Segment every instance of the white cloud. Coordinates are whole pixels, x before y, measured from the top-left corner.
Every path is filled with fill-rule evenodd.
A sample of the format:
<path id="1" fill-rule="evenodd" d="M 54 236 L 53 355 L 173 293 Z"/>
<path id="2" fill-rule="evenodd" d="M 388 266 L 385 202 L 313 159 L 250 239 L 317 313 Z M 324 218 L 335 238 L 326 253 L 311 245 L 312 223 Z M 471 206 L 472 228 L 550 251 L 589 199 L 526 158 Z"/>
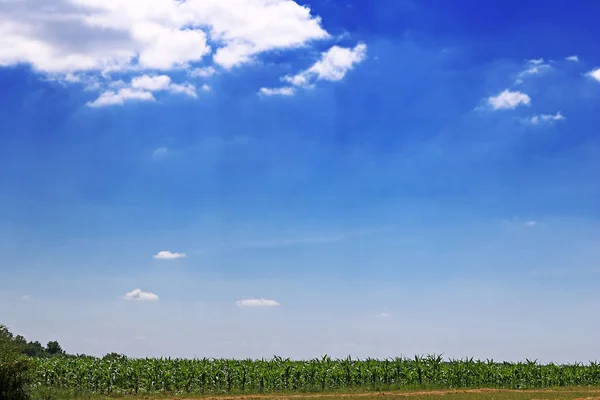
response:
<path id="1" fill-rule="evenodd" d="M 569 56 L 564 59 L 566 60 L 575 62 L 579 62 L 579 59 L 577 55 L 572 55 L 574 56 Z"/>
<path id="2" fill-rule="evenodd" d="M 167 155 L 168 151 L 169 150 L 165 147 L 160 147 L 156 149 L 155 149 L 152 154 L 152 157 L 157 160 L 162 159 Z"/>
<path id="3" fill-rule="evenodd" d="M 188 83 L 184 84 L 171 84 L 169 88 L 169 91 L 173 93 L 181 93 L 186 95 L 190 97 L 196 98 L 197 97 L 196 88 L 191 84 Z"/>
<path id="4" fill-rule="evenodd" d="M 280 306 L 280 303 L 274 300 L 262 299 L 250 299 L 240 300 L 235 303 L 239 307 L 276 307 Z"/>
<path id="5" fill-rule="evenodd" d="M 296 86 L 309 86 L 313 80 L 319 80 L 338 81 L 344 78 L 347 72 L 353 68 L 355 64 L 362 62 L 366 56 L 367 46 L 363 43 L 359 43 L 353 48 L 345 48 L 337 46 L 333 46 L 326 52 L 322 53 L 320 60 L 306 70 L 296 75 L 283 77 L 282 79 Z"/>
<path id="6" fill-rule="evenodd" d="M 197 68 L 192 70 L 188 73 L 193 77 L 205 77 L 203 78 L 209 77 L 215 74 L 216 74 L 216 69 L 211 66 L 207 66 L 209 67 Z"/>
<path id="7" fill-rule="evenodd" d="M 295 88 L 291 87 L 271 88 L 266 88 L 264 87 L 259 90 L 259 94 L 267 96 L 281 95 L 284 96 L 290 96 L 295 94 Z"/>
<path id="8" fill-rule="evenodd" d="M 132 291 L 127 293 L 122 297 L 126 300 L 141 301 L 158 301 L 159 297 L 155 294 L 150 292 L 145 292 L 140 289 L 135 289 Z"/>
<path id="9" fill-rule="evenodd" d="M 382 312 L 376 315 L 378 316 L 376 317 L 386 319 L 390 317 L 390 314 L 386 312 Z"/>
<path id="10" fill-rule="evenodd" d="M 32 300 L 32 296 L 28 295 L 23 295 L 21 298 L 21 300 L 28 301 L 28 300 Z"/>
<path id="11" fill-rule="evenodd" d="M 125 101 L 129 100 L 146 101 L 156 101 L 152 93 L 146 91 L 127 88 L 123 88 L 116 92 L 112 91 L 107 91 L 103 93 L 95 100 L 91 102 L 88 102 L 88 106 L 93 107 L 102 107 L 114 105 L 123 105 Z"/>
<path id="12" fill-rule="evenodd" d="M 587 73 L 587 75 L 600 82 L 600 68 L 597 68 Z"/>
<path id="13" fill-rule="evenodd" d="M 201 87 L 204 92 L 208 92 L 211 91 L 211 87 L 209 85 L 205 84 L 203 84 L 202 87 Z"/>
<path id="14" fill-rule="evenodd" d="M 549 64 L 545 63 L 543 59 L 537 59 L 533 60 L 527 60 L 527 64 L 525 69 L 519 73 L 518 77 L 515 83 L 520 85 L 523 81 L 523 78 L 529 75 L 533 75 L 541 73 L 543 70 L 552 68 Z"/>
<path id="15" fill-rule="evenodd" d="M 530 97 L 526 94 L 519 91 L 511 91 L 507 89 L 502 92 L 496 96 L 492 96 L 488 98 L 488 103 L 492 108 L 496 110 L 503 109 L 513 109 L 520 105 L 529 105 L 531 101 Z"/>
<path id="16" fill-rule="evenodd" d="M 565 117 L 559 112 L 555 113 L 557 114 L 545 114 L 535 115 L 531 117 L 526 119 L 525 122 L 536 125 L 542 123 L 548 123 L 556 121 L 565 120 Z"/>
<path id="17" fill-rule="evenodd" d="M 55 80 L 65 83 L 83 85 L 86 90 L 94 90 L 102 93 L 98 99 L 87 104 L 93 107 L 124 104 L 126 100 L 155 100 L 151 92 L 160 90 L 197 97 L 196 88 L 188 83 L 169 83 L 168 87 L 164 86 L 174 71 L 184 70 L 193 78 L 207 78 L 217 73 L 216 66 L 226 70 L 254 61 L 259 54 L 275 50 L 301 48 L 314 41 L 331 37 L 322 26 L 320 17 L 312 14 L 310 9 L 292 0 L 50 0 L 19 0 L 15 1 L 0 1 L 0 67 L 26 64 L 44 75 L 56 76 Z M 143 74 L 137 81 L 139 90 L 119 91 L 111 86 L 112 82 L 131 72 Z M 157 77 L 150 74 L 162 73 Z"/>
<path id="18" fill-rule="evenodd" d="M 524 224 L 528 227 L 533 227 L 537 225 L 537 221 L 533 220 L 529 221 L 528 221 Z"/>
<path id="19" fill-rule="evenodd" d="M 186 254 L 185 253 L 181 253 L 166 251 L 160 251 L 152 257 L 155 259 L 164 260 L 171 260 L 176 259 L 185 258 Z"/>
<path id="20" fill-rule="evenodd" d="M 227 69 L 252 60 L 254 55 L 271 50 L 300 47 L 313 40 L 324 39 L 330 36 L 321 26 L 320 18 L 312 15 L 308 7 L 302 6 L 291 0 L 97 0 L 53 0 L 43 4 L 36 0 L 20 0 L 0 3 L 0 65 L 30 64 L 41 72 L 120 71 L 131 69 L 169 70 L 173 68 L 184 68 L 203 59 L 213 51 L 206 41 L 210 39 L 215 46 L 214 61 Z"/>
<path id="21" fill-rule="evenodd" d="M 145 75 L 133 78 L 131 82 L 131 87 L 135 89 L 141 89 L 151 91 L 155 91 L 164 90 L 168 89 L 171 83 L 171 78 L 165 75 L 153 76 Z"/>
<path id="22" fill-rule="evenodd" d="M 169 91 L 173 93 L 182 93 L 192 97 L 197 97 L 195 86 L 188 83 L 180 84 L 171 83 L 171 77 L 164 75 L 154 76 L 144 75 L 133 78 L 131 82 L 131 87 L 135 89 L 141 89 L 153 92 L 158 91 Z"/>

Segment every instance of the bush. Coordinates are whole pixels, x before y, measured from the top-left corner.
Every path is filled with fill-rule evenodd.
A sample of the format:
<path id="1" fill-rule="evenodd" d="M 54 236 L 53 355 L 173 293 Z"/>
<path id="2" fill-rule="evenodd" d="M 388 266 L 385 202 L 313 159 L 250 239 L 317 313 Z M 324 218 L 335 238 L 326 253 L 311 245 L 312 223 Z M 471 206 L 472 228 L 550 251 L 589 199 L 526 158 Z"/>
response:
<path id="1" fill-rule="evenodd" d="M 29 397 L 26 391 L 26 389 L 30 381 L 30 371 L 32 366 L 29 360 L 22 358 L 14 358 L 4 353 L 0 358 L 0 400 L 27 400 Z"/>
<path id="2" fill-rule="evenodd" d="M 25 400 L 29 398 L 26 389 L 30 381 L 30 371 L 32 368 L 32 362 L 19 353 L 19 345 L 21 341 L 19 337 L 15 338 L 5 326 L 0 325 L 0 400 Z"/>

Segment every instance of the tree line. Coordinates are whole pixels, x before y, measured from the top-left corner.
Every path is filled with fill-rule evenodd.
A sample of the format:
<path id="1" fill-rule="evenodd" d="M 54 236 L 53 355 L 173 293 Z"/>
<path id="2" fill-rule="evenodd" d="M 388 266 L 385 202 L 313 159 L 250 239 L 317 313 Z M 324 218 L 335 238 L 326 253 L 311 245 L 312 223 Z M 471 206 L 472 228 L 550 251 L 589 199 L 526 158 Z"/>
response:
<path id="1" fill-rule="evenodd" d="M 62 348 L 58 341 L 51 341 L 47 343 L 45 347 L 39 341 L 27 341 L 22 335 L 13 335 L 6 326 L 0 324 L 0 350 L 14 354 L 37 358 L 44 358 L 56 356 L 63 356 L 67 355 L 66 353 Z"/>

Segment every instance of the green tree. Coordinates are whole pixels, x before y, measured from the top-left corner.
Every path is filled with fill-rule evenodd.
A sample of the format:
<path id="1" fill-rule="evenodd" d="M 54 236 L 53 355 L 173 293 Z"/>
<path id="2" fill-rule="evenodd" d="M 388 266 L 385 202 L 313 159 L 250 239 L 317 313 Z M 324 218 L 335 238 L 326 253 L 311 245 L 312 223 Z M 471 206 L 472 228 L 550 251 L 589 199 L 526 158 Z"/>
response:
<path id="1" fill-rule="evenodd" d="M 46 347 L 46 352 L 50 355 L 52 356 L 57 355 L 61 355 L 65 354 L 64 350 L 61 348 L 60 344 L 56 341 L 49 341 Z"/>
<path id="2" fill-rule="evenodd" d="M 7 327 L 0 325 L 0 400 L 24 400 L 28 399 L 26 389 L 30 379 L 31 362 L 23 357 L 19 351 L 19 344 L 22 343 L 20 339 L 17 341 Z"/>

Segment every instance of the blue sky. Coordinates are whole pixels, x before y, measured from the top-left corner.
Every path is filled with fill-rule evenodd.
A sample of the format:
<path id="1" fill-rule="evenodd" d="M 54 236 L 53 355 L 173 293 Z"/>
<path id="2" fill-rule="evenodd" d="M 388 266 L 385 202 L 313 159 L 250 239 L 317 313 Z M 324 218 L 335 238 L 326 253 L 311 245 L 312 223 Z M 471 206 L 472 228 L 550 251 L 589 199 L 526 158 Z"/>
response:
<path id="1" fill-rule="evenodd" d="M 599 228 L 600 100 L 599 6 L 592 2 L 538 1 L 293 1 L 53 0 L 38 8 L 33 0 L 0 4 L 0 138 L 0 322 L 36 341 L 59 340 L 68 351 L 100 355 L 114 350 L 134 356 L 295 357 L 335 356 L 382 357 L 431 353 L 512 360 L 587 361 L 599 354 L 598 281 L 600 274 Z"/>

